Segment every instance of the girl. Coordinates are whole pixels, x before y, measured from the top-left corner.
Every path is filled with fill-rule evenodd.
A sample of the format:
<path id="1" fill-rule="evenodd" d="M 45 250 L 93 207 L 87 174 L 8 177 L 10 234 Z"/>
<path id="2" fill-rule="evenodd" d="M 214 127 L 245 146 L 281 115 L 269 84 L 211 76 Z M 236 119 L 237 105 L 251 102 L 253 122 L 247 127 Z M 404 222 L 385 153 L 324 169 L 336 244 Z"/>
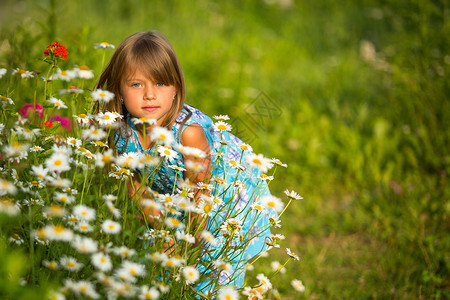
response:
<path id="1" fill-rule="evenodd" d="M 198 242 L 202 230 L 213 233 L 215 244 L 207 247 L 202 243 L 202 259 L 197 262 L 197 268 L 202 272 L 215 263 L 220 271 L 218 283 L 243 287 L 245 270 L 248 260 L 266 249 L 265 240 L 269 235 L 270 218 L 276 219 L 276 212 L 268 207 L 265 212 L 261 212 L 261 205 L 254 200 L 263 197 L 271 197 L 261 170 L 265 171 L 271 167 L 272 163 L 264 157 L 253 154 L 250 147 L 228 132 L 231 126 L 221 121 L 215 123 L 207 116 L 196 108 L 185 104 L 185 84 L 182 70 L 174 50 L 168 41 L 159 33 L 152 31 L 135 33 L 124 40 L 117 49 L 99 80 L 97 87 L 106 89 L 114 93 L 115 99 L 106 105 L 106 110 L 118 112 L 124 116 L 113 142 L 119 154 L 130 155 L 137 153 L 145 153 L 163 157 L 161 163 L 148 168 L 133 179 L 129 187 L 129 194 L 135 199 L 152 198 L 165 204 L 180 189 L 187 186 L 192 188 L 192 183 L 196 185 L 194 193 L 187 193 L 195 207 L 194 212 L 203 209 L 202 214 L 198 213 L 193 219 L 187 208 L 178 218 L 188 227 L 197 226 L 195 238 Z M 161 207 L 144 210 L 150 228 L 159 228 L 158 218 L 162 215 Z M 214 284 L 218 281 L 206 280 L 196 286 L 196 290 L 206 294 L 214 289 Z M 228 249 L 235 248 L 224 254 L 221 250 L 225 242 Z M 229 259 L 220 267 L 219 257 Z M 178 244 L 173 244 L 168 247 L 174 249 Z M 225 115 L 217 119 L 228 119 Z M 214 209 L 207 210 L 208 205 Z M 173 136 L 172 142 L 169 130 Z"/>

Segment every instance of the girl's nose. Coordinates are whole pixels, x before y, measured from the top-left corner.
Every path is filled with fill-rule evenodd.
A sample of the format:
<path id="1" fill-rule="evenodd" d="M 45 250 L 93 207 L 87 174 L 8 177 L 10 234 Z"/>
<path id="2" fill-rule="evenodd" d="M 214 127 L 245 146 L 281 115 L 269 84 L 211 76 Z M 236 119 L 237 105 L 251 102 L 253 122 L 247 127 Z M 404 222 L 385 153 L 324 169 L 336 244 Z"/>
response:
<path id="1" fill-rule="evenodd" d="M 149 86 L 145 91 L 145 93 L 144 98 L 147 99 L 156 99 L 155 89 L 151 86 Z"/>

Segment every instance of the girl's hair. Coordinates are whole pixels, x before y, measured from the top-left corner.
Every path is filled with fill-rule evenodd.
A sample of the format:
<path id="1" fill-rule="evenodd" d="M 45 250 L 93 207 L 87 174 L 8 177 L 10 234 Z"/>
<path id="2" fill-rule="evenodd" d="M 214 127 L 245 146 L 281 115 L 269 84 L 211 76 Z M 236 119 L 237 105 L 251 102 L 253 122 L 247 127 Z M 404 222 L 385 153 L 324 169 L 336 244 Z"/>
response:
<path id="1" fill-rule="evenodd" d="M 121 99 L 120 90 L 121 82 L 132 76 L 135 71 L 139 69 L 155 82 L 171 85 L 175 87 L 176 94 L 171 108 L 163 120 L 161 127 L 170 127 L 176 120 L 183 107 L 185 99 L 185 87 L 184 76 L 179 61 L 173 48 L 166 38 L 156 31 L 151 31 L 147 32 L 138 32 L 126 38 L 117 48 L 108 65 L 102 74 L 95 88 L 105 89 L 115 94 L 115 99 L 107 104 L 104 108 L 108 111 L 115 111 L 125 116 L 128 113 Z"/>

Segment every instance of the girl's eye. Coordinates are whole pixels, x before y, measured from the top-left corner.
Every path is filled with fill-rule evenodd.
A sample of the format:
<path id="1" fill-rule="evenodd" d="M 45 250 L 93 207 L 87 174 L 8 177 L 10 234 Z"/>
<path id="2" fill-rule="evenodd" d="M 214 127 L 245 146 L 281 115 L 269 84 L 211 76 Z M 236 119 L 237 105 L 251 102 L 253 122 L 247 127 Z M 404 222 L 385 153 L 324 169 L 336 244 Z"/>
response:
<path id="1" fill-rule="evenodd" d="M 160 87 L 164 86 L 164 83 L 157 83 L 156 86 Z"/>
<path id="2" fill-rule="evenodd" d="M 133 82 L 132 87 L 140 87 L 143 85 L 140 83 L 134 83 Z"/>

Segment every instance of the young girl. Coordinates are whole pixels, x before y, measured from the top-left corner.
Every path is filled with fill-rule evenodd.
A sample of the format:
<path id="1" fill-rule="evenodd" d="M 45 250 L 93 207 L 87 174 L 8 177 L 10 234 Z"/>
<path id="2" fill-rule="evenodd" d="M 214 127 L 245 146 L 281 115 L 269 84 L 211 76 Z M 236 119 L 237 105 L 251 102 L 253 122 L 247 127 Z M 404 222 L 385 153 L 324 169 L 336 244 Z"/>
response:
<path id="1" fill-rule="evenodd" d="M 234 285 L 239 288 L 243 286 L 246 265 L 248 260 L 266 249 L 265 240 L 270 234 L 270 217 L 276 218 L 276 212 L 269 209 L 263 214 L 254 199 L 271 196 L 260 170 L 270 168 L 271 162 L 261 156 L 253 155 L 250 147 L 228 132 L 230 126 L 223 122 L 214 122 L 207 116 L 196 108 L 185 104 L 185 86 L 183 73 L 174 50 L 168 41 L 159 33 L 152 31 L 135 33 L 124 40 L 117 49 L 99 80 L 97 87 L 109 90 L 115 94 L 115 100 L 107 104 L 106 110 L 118 112 L 124 116 L 121 125 L 114 138 L 114 145 L 119 154 L 146 153 L 157 156 L 164 151 L 168 153 L 157 167 L 157 172 L 153 172 L 156 168 L 149 168 L 139 176 L 135 176 L 129 187 L 130 196 L 150 197 L 160 199 L 159 195 L 172 196 L 177 190 L 177 183 L 193 182 L 199 188 L 191 198 L 197 207 L 205 203 L 206 199 L 216 199 L 215 208 L 208 214 L 203 214 L 196 219 L 196 224 L 213 233 L 218 240 L 227 235 L 227 230 L 239 231 L 239 238 L 230 246 L 245 245 L 243 249 L 228 255 L 231 267 L 220 273 L 219 284 Z M 215 248 L 210 246 L 207 251 L 203 249 L 203 262 L 197 265 L 200 270 L 220 256 L 220 242 Z M 153 139 L 155 130 L 161 130 L 160 127 L 165 128 L 173 134 L 173 142 L 168 138 L 165 146 L 157 145 Z M 158 227 L 157 218 L 161 212 L 157 209 L 146 210 L 150 227 Z M 213 287 L 207 280 L 195 286 L 197 290 L 206 293 Z M 154 119 L 156 124 L 146 123 L 146 119 Z M 185 215 L 181 213 L 180 220 L 187 223 Z M 218 118 L 227 120 L 226 115 Z"/>

